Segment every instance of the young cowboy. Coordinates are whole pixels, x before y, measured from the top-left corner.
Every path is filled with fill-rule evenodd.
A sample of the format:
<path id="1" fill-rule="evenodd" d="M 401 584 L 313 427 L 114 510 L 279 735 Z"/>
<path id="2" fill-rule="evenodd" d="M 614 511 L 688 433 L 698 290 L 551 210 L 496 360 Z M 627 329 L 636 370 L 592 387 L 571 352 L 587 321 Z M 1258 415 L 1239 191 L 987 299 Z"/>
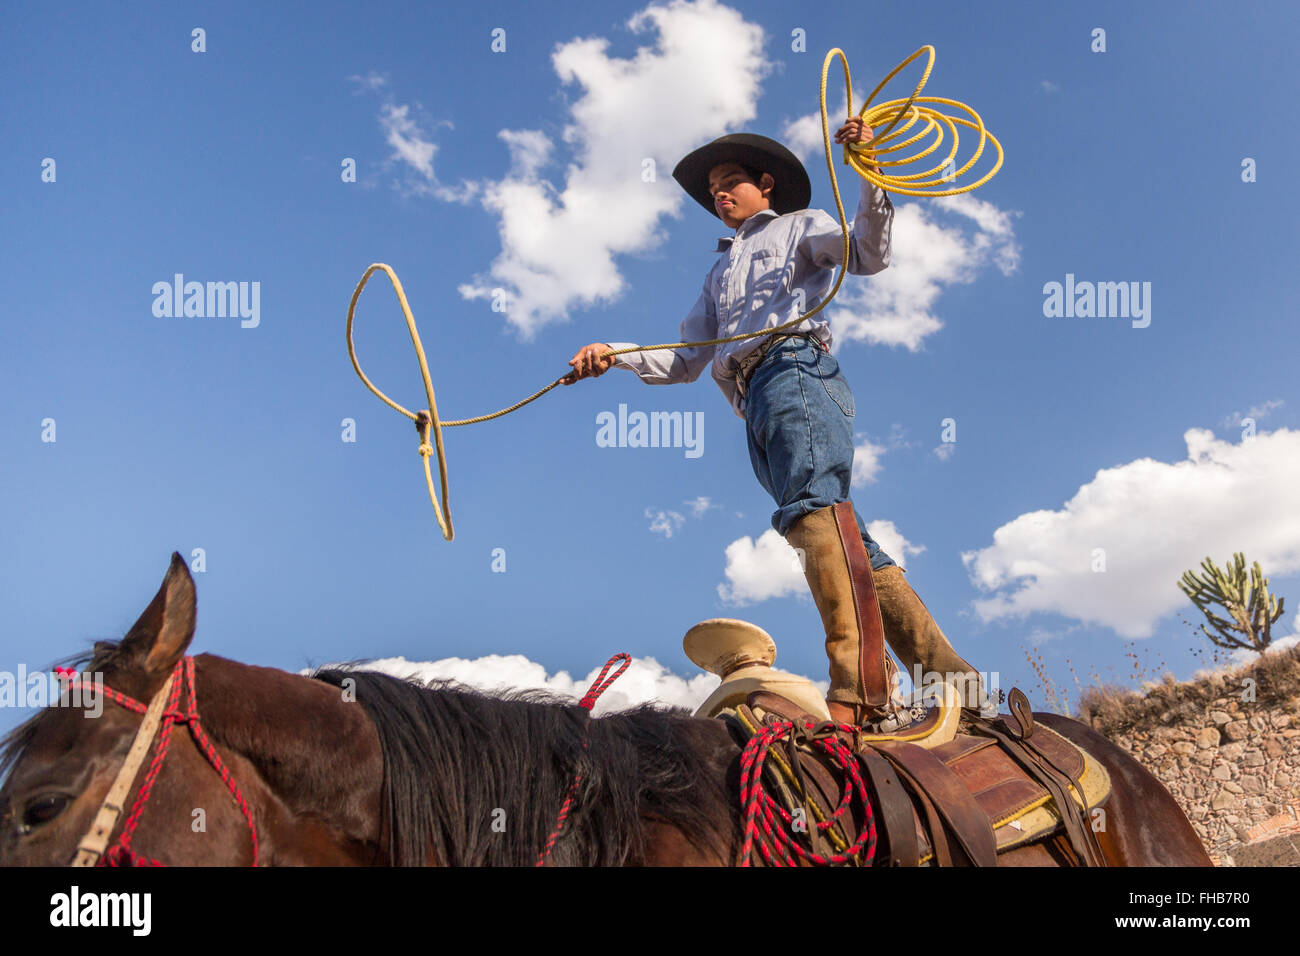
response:
<path id="1" fill-rule="evenodd" d="M 853 457 L 854 398 L 829 348 L 833 337 L 821 312 L 785 333 L 712 346 L 628 353 L 610 358 L 602 354 L 635 343 L 593 343 L 577 351 L 565 384 L 601 374 L 614 365 L 632 370 L 647 384 L 694 382 L 707 365 L 738 416 L 746 421 L 750 459 L 757 478 L 778 504 L 771 525 L 801 552 L 805 575 L 824 623 L 831 682 L 827 700 L 834 719 L 856 724 L 888 716 L 890 688 L 866 680 L 869 674 L 893 673 L 893 662 L 867 661 L 863 627 L 872 609 L 854 580 L 869 573 L 875 586 L 886 639 L 920 687 L 929 671 L 956 682 L 965 707 L 978 708 L 983 700 L 978 674 L 957 654 L 893 560 L 869 534 L 848 497 Z M 718 241 L 719 257 L 708 274 L 697 302 L 681 325 L 681 341 L 708 340 L 778 326 L 815 307 L 829 291 L 844 248 L 840 225 L 823 210 L 810 210 L 811 186 L 801 162 L 780 143 L 760 135 L 726 135 L 688 154 L 675 169 L 672 176 L 700 204 L 736 232 Z M 888 266 L 893 206 L 883 191 L 863 178 L 859 204 L 852 228 L 848 273 L 873 276 Z M 835 134 L 836 143 L 866 143 L 874 133 L 860 118 L 852 118 Z"/>

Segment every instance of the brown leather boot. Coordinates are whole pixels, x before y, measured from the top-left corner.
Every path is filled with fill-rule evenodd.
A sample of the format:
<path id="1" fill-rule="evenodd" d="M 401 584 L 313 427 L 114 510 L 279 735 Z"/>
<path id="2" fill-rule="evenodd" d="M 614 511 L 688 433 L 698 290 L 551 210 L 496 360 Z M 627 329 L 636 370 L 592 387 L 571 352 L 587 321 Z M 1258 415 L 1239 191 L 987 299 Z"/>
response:
<path id="1" fill-rule="evenodd" d="M 954 675 L 951 679 L 962 698 L 963 711 L 978 711 L 985 701 L 985 690 L 979 673 L 957 653 L 906 578 L 902 569 L 896 565 L 883 568 L 874 573 L 874 582 L 883 621 L 886 640 L 909 674 L 918 691 L 924 685 L 927 674 Z"/>
<path id="2" fill-rule="evenodd" d="M 802 553 L 803 569 L 824 625 L 831 686 L 826 698 L 834 719 L 855 724 L 882 719 L 895 711 L 894 680 L 896 668 L 885 650 L 884 630 L 867 552 L 849 502 L 844 502 L 808 514 L 790 529 L 786 540 Z"/>

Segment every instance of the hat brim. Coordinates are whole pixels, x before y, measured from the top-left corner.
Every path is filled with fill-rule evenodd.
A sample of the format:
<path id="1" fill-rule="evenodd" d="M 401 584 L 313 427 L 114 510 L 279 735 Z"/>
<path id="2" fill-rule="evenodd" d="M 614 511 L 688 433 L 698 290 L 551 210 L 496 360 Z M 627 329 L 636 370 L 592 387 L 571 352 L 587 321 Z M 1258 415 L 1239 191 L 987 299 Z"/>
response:
<path id="1" fill-rule="evenodd" d="M 796 156 L 775 140 L 754 134 L 732 134 L 720 138 L 695 150 L 682 159 L 673 170 L 673 177 L 691 197 L 717 218 L 721 219 L 709 188 L 709 173 L 716 166 L 723 163 L 734 162 L 772 174 L 777 184 L 772 194 L 772 209 L 780 215 L 808 208 L 811 197 L 811 186 L 806 170 Z"/>

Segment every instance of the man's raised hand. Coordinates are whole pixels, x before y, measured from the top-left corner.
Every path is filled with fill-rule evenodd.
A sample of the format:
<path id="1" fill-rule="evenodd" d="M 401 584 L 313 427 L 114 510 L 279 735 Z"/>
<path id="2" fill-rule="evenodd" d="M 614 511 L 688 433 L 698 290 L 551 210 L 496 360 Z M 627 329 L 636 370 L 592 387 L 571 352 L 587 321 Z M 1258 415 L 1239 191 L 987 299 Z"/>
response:
<path id="1" fill-rule="evenodd" d="M 857 144 L 870 142 L 874 136 L 874 130 L 860 117 L 850 117 L 845 124 L 836 132 L 834 142 L 841 144 Z M 877 172 L 881 172 L 879 166 L 869 166 Z"/>

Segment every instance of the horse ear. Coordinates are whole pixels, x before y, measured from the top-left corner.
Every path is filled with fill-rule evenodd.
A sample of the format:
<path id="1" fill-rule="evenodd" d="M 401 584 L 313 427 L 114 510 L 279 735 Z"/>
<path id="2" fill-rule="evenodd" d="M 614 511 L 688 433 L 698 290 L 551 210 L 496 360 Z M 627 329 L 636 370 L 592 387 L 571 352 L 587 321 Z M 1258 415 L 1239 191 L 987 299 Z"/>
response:
<path id="1" fill-rule="evenodd" d="M 183 655 L 192 639 L 195 627 L 196 590 L 185 561 L 178 553 L 173 552 L 171 562 L 157 594 L 121 642 L 120 650 L 151 678 L 166 677 Z"/>

